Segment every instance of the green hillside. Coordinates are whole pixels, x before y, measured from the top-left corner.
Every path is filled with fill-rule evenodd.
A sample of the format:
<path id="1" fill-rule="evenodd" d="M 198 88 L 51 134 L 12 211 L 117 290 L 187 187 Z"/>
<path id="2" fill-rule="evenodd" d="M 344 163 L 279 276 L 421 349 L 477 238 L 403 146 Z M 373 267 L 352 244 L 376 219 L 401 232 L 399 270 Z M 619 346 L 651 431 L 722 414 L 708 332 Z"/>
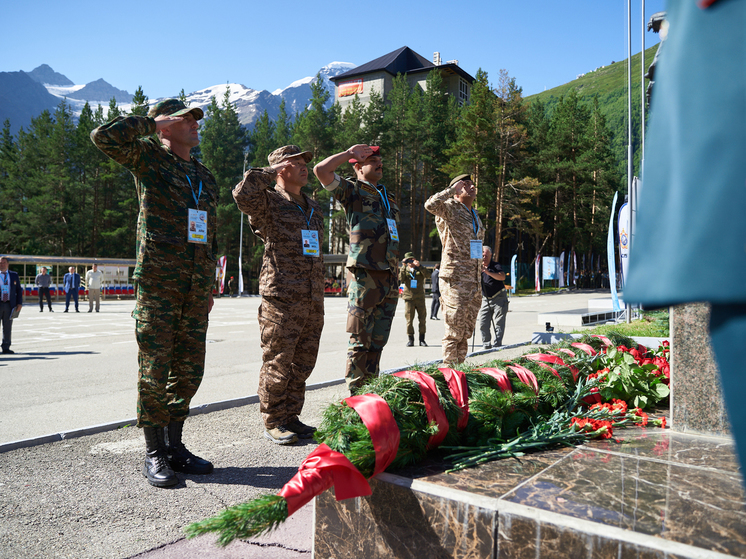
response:
<path id="1" fill-rule="evenodd" d="M 526 102 L 542 101 L 549 113 L 558 100 L 573 90 L 580 96 L 589 102 L 594 96 L 598 97 L 600 107 L 607 120 L 607 125 L 612 135 L 612 148 L 617 159 L 620 176 L 626 177 L 627 133 L 627 61 L 625 59 L 587 73 L 581 77 L 565 84 L 526 98 Z M 641 57 L 638 53 L 632 57 L 632 107 L 634 167 L 636 175 L 639 167 L 640 121 L 641 114 L 640 69 Z M 645 50 L 645 70 L 651 64 L 659 46 L 659 44 Z M 644 80 L 646 88 L 648 80 Z"/>

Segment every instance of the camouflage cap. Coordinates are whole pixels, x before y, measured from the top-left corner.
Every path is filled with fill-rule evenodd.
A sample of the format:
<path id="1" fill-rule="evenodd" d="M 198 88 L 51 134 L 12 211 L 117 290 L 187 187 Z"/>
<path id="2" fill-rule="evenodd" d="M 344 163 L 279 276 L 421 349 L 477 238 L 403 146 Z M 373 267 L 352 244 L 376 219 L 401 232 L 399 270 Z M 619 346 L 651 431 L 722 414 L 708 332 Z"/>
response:
<path id="1" fill-rule="evenodd" d="M 191 112 L 196 120 L 201 120 L 204 115 L 202 109 L 195 107 L 187 107 L 183 102 L 178 99 L 165 99 L 158 102 L 149 109 L 148 116 L 154 118 L 161 115 L 174 116 L 180 116 Z"/>
<path id="2" fill-rule="evenodd" d="M 462 174 L 453 178 L 450 183 L 449 186 L 450 187 L 454 186 L 456 183 L 462 180 L 466 180 L 467 179 L 473 182 L 472 176 L 469 174 Z"/>
<path id="3" fill-rule="evenodd" d="M 409 258 L 414 259 L 414 255 L 413 252 L 406 252 L 404 256 L 404 260 L 411 259 Z"/>
<path id="4" fill-rule="evenodd" d="M 275 150 L 269 154 L 268 159 L 270 166 L 272 166 L 284 160 L 297 156 L 302 156 L 307 164 L 312 160 L 312 153 L 308 151 L 302 151 L 297 145 L 287 145 Z"/>

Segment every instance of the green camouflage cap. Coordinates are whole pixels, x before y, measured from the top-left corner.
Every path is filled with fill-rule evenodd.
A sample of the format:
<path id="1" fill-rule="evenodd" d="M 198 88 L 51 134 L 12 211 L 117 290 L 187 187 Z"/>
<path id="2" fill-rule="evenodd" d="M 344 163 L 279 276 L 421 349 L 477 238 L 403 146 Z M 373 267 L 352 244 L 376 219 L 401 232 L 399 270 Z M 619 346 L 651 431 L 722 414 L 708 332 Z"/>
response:
<path id="1" fill-rule="evenodd" d="M 195 107 L 186 107 L 183 102 L 178 99 L 165 99 L 158 102 L 149 109 L 148 116 L 154 118 L 161 115 L 174 116 L 181 116 L 191 112 L 196 120 L 201 120 L 204 115 L 202 109 Z"/>
<path id="2" fill-rule="evenodd" d="M 404 256 L 404 260 L 411 259 L 409 258 L 414 259 L 414 255 L 413 252 L 406 252 Z"/>
<path id="3" fill-rule="evenodd" d="M 467 179 L 473 182 L 472 176 L 469 174 L 461 174 L 452 179 L 449 185 L 449 187 L 451 187 L 461 180 L 465 180 Z"/>
<path id="4" fill-rule="evenodd" d="M 287 145 L 275 150 L 269 154 L 268 159 L 270 166 L 272 166 L 284 160 L 297 156 L 302 156 L 307 164 L 312 160 L 312 154 L 308 151 L 302 152 L 298 146 L 294 145 Z"/>

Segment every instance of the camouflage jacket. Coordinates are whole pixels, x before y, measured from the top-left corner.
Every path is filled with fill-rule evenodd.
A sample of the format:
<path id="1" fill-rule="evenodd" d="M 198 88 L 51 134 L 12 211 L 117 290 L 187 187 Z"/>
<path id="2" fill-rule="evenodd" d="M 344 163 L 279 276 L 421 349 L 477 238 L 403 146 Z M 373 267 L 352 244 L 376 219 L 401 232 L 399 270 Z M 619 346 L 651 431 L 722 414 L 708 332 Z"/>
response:
<path id="1" fill-rule="evenodd" d="M 209 288 L 215 277 L 217 242 L 216 238 L 218 193 L 215 179 L 206 167 L 192 157 L 194 173 L 191 177 L 192 185 L 187 179 L 187 170 L 191 165 L 183 165 L 182 160 L 152 136 L 156 130 L 156 123 L 151 117 L 130 116 L 118 118 L 90 132 L 93 143 L 108 156 L 128 169 L 134 176 L 139 202 L 139 213 L 137 227 L 137 262 L 133 277 L 140 281 L 159 282 L 171 279 L 180 272 L 198 273 L 203 280 L 205 289 Z M 202 192 L 199 198 L 199 210 L 208 211 L 207 244 L 187 243 L 188 209 L 197 209 L 194 198 L 202 182 Z"/>
<path id="2" fill-rule="evenodd" d="M 357 180 L 353 181 L 340 178 L 339 184 L 332 192 L 336 200 L 340 202 L 345 210 L 350 240 L 350 249 L 346 264 L 347 268 L 357 267 L 374 270 L 389 270 L 395 274 L 398 267 L 399 242 L 392 239 L 388 227 L 387 218 L 395 220 L 398 229 L 400 211 L 391 193 L 386 193 L 389 211 L 383 201 L 385 186 L 374 187 L 367 183 Z"/>
<path id="3" fill-rule="evenodd" d="M 259 284 L 260 295 L 298 299 L 302 303 L 301 296 L 315 300 L 324 300 L 324 264 L 323 253 L 317 257 L 303 255 L 301 230 L 314 230 L 318 232 L 320 254 L 324 223 L 322 207 L 303 193 L 309 208 L 305 213 L 286 193 L 269 188 L 276 174 L 269 169 L 251 169 L 233 191 L 233 196 L 239 209 L 247 215 L 253 230 L 264 242 L 265 246 Z"/>
<path id="4" fill-rule="evenodd" d="M 443 249 L 441 260 L 440 277 L 447 280 L 462 280 L 480 282 L 482 258 L 471 258 L 470 240 L 483 240 L 485 235 L 484 227 L 478 215 L 453 197 L 455 190 L 454 186 L 449 188 L 430 197 L 425 203 L 425 207 L 428 211 L 436 216 L 436 223 Z M 478 228 L 476 234 L 474 230 L 475 219 Z"/>
<path id="5" fill-rule="evenodd" d="M 414 272 L 405 264 L 399 269 L 399 282 L 404 286 L 401 297 L 405 300 L 425 300 L 425 291 L 424 287 L 425 279 L 432 275 L 432 271 L 422 266 L 418 267 Z M 417 283 L 417 287 L 413 289 L 410 282 L 414 279 Z"/>

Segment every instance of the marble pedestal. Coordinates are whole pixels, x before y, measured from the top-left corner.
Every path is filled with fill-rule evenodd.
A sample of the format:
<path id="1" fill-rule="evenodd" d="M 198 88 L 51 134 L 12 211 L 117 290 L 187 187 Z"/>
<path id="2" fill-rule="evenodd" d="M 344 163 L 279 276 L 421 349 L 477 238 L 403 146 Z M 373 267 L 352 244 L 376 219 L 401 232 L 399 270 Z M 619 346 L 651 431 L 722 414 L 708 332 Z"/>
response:
<path id="1" fill-rule="evenodd" d="M 731 441 L 727 438 L 697 436 L 658 429 L 617 430 L 624 443 L 595 441 L 585 446 L 538 453 L 516 460 L 503 460 L 453 474 L 446 474 L 447 464 L 434 458 L 422 466 L 391 474 L 382 474 L 371 480 L 372 496 L 336 502 L 330 490 L 315 499 L 314 557 L 318 559 L 463 558 L 534 559 L 539 558 L 662 559 L 746 557 L 746 516 L 745 499 Z"/>
<path id="2" fill-rule="evenodd" d="M 721 436 L 729 434 L 729 426 L 723 398 L 718 369 L 711 346 L 709 331 L 710 306 L 704 303 L 695 303 L 672 307 L 670 314 L 672 394 L 671 392 L 671 428 L 677 431 Z"/>

